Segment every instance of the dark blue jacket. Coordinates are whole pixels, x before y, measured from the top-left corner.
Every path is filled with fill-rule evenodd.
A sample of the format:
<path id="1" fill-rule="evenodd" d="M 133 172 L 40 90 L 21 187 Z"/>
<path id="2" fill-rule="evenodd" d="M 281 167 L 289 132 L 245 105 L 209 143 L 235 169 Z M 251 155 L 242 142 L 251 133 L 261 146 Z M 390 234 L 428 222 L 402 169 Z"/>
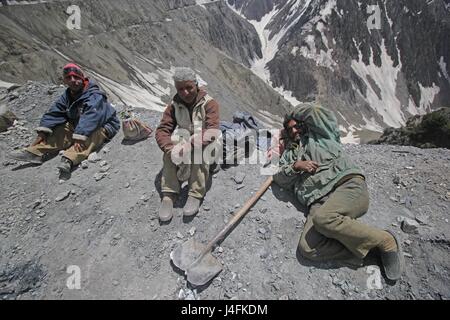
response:
<path id="1" fill-rule="evenodd" d="M 48 112 L 44 114 L 41 120 L 39 128 L 37 130 L 51 133 L 53 128 L 64 123 L 69 122 L 73 124 L 75 128 L 73 138 L 85 141 L 98 128 L 103 127 L 107 132 L 108 138 L 111 139 L 115 136 L 120 128 L 120 122 L 116 114 L 116 111 L 108 101 L 105 93 L 101 91 L 97 84 L 89 79 L 87 87 L 78 99 L 70 103 L 70 94 L 68 88 L 50 108 Z"/>

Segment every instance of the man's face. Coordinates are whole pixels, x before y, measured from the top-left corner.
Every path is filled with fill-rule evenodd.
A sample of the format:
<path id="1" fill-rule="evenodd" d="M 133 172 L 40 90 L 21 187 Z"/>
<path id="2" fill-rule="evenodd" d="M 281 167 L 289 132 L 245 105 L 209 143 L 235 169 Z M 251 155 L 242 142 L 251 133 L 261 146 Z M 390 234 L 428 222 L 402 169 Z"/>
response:
<path id="1" fill-rule="evenodd" d="M 73 75 L 68 75 L 64 77 L 64 84 L 69 87 L 69 88 L 72 93 L 72 94 L 76 94 L 82 91 L 83 87 L 83 80 L 80 78 Z"/>
<path id="2" fill-rule="evenodd" d="M 289 136 L 293 141 L 298 142 L 300 139 L 301 133 L 302 133 L 299 125 L 298 122 L 292 119 L 292 120 L 289 121 L 287 125 L 287 129 Z"/>
<path id="3" fill-rule="evenodd" d="M 198 92 L 198 90 L 196 82 L 194 81 L 188 80 L 190 81 L 176 81 L 175 83 L 175 87 L 179 96 L 185 104 L 190 104 L 194 102 L 197 96 Z"/>

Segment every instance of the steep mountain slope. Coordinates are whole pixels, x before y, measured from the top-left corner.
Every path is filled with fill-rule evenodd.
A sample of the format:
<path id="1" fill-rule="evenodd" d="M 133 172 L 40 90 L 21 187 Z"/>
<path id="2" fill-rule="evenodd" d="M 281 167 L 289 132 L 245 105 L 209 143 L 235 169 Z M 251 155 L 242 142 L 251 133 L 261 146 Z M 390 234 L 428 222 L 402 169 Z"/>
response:
<path id="1" fill-rule="evenodd" d="M 171 75 L 175 66 L 190 66 L 197 71 L 213 96 L 221 102 L 222 118 L 229 119 L 235 110 L 246 110 L 256 115 L 260 114 L 268 122 L 279 122 L 279 118 L 270 116 L 269 112 L 281 116 L 288 104 L 267 85 L 241 64 L 247 62 L 251 52 L 260 52 L 260 45 L 251 25 L 233 13 L 224 2 L 199 4 L 195 1 L 151 0 L 121 1 L 56 1 L 26 5 L 8 5 L 0 8 L 2 27 L 0 31 L 0 77 L 3 81 L 21 83 L 26 80 L 50 80 L 58 84 L 60 67 L 68 60 L 76 61 L 107 90 L 115 101 L 160 111 L 173 95 Z M 79 5 L 81 29 L 68 30 L 66 23 L 70 16 L 66 12 L 69 5 Z"/>
<path id="2" fill-rule="evenodd" d="M 262 56 L 257 53 L 252 57 L 252 69 L 295 103 L 296 100 L 305 101 L 316 99 L 332 107 L 337 111 L 342 130 L 352 136 L 352 132 L 364 129 L 379 131 L 388 126 L 398 127 L 404 124 L 410 115 L 423 114 L 435 108 L 448 105 L 450 98 L 450 7 L 448 1 L 427 1 L 423 0 L 395 1 L 291 0 L 287 1 L 271 0 L 262 1 L 246 0 L 228 0 L 228 4 L 238 13 L 245 17 L 254 25 L 262 40 Z"/>

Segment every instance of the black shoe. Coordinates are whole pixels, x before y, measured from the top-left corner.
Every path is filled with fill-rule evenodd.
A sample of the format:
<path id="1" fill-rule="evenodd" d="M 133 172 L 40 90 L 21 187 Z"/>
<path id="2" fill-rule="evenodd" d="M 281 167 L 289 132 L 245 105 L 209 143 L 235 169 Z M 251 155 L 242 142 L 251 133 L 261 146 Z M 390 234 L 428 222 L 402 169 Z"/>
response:
<path id="1" fill-rule="evenodd" d="M 389 232 L 393 236 L 396 242 L 397 246 L 397 251 L 392 251 L 386 252 L 380 251 L 381 260 L 383 265 L 386 277 L 390 280 L 395 281 L 400 279 L 403 272 L 404 266 L 404 261 L 403 254 L 400 242 L 394 233 L 388 230 L 385 231 Z"/>
<path id="2" fill-rule="evenodd" d="M 72 161 L 62 156 L 60 164 L 56 167 L 59 169 L 60 173 L 63 173 L 70 174 L 72 167 Z"/>
<path id="3" fill-rule="evenodd" d="M 12 152 L 8 154 L 8 158 L 16 160 L 35 164 L 39 164 L 39 165 L 43 163 L 43 160 L 41 156 L 38 156 L 24 149 L 18 151 Z"/>

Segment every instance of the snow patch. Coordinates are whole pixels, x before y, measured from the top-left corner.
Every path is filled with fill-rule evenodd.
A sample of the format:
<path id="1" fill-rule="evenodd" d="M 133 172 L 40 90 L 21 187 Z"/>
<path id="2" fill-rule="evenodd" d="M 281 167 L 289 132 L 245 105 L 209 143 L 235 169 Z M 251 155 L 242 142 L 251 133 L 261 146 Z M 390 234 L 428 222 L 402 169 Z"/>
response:
<path id="1" fill-rule="evenodd" d="M 325 7 L 321 10 L 320 14 L 324 20 L 330 15 L 331 15 L 333 10 L 335 10 L 337 3 L 337 1 L 335 0 L 331 0 L 329 1 L 328 1 Z"/>
<path id="2" fill-rule="evenodd" d="M 348 133 L 345 137 L 341 137 L 341 142 L 344 144 L 359 144 L 360 142 L 360 138 L 357 138 L 354 134 L 354 132 L 358 129 L 354 126 L 350 126 L 348 129 L 349 129 Z"/>
<path id="3" fill-rule="evenodd" d="M 196 0 L 196 5 L 198 5 L 206 9 L 205 3 L 206 4 L 210 4 L 212 3 L 222 1 L 220 0 Z"/>
<path id="4" fill-rule="evenodd" d="M 312 0 L 303 1 L 301 0 L 292 0 L 283 5 L 290 5 L 290 9 L 288 17 L 284 20 L 288 21 L 295 14 L 299 15 L 295 19 L 283 26 L 283 28 L 277 33 L 271 35 L 272 31 L 266 28 L 272 21 L 275 16 L 282 10 L 282 6 L 275 6 L 272 11 L 263 16 L 260 21 L 253 20 L 249 20 L 234 6 L 229 4 L 229 7 L 235 12 L 249 21 L 255 28 L 260 40 L 262 51 L 262 58 L 257 57 L 251 61 L 251 70 L 258 76 L 273 87 L 272 83 L 270 80 L 270 73 L 266 65 L 274 58 L 279 49 L 279 43 L 285 35 L 298 21 L 302 16 Z M 284 95 L 286 94 L 285 98 L 292 103 L 299 103 L 296 99 L 292 97 L 292 92 L 286 91 L 282 88 L 273 88 Z M 296 55 L 297 51 L 295 49 L 292 55 Z"/>
<path id="5" fill-rule="evenodd" d="M 282 95 L 291 105 L 295 106 L 301 103 L 301 102 L 296 99 L 293 95 L 293 92 L 291 91 L 285 90 L 283 86 L 279 87 L 274 87 L 273 89 Z"/>
<path id="6" fill-rule="evenodd" d="M 378 132 L 383 132 L 383 127 L 378 124 L 372 116 L 370 119 L 367 119 L 363 114 L 363 119 L 366 123 L 366 124 L 362 126 L 362 128 L 373 131 Z"/>
<path id="7" fill-rule="evenodd" d="M 307 46 L 302 46 L 300 49 L 300 53 L 306 58 L 314 61 L 318 67 L 319 66 L 326 67 L 332 70 L 337 66 L 336 62 L 333 60 L 332 55 L 333 49 L 329 49 L 325 51 L 321 49 L 319 53 L 317 53 L 317 49 L 315 45 L 315 39 L 313 35 L 308 35 L 305 40 Z M 328 45 L 328 42 L 325 43 Z"/>
<path id="8" fill-rule="evenodd" d="M 14 83 L 12 83 L 0 80 L 0 88 L 8 88 L 16 84 Z"/>
<path id="9" fill-rule="evenodd" d="M 373 62 L 372 51 L 370 55 L 370 64 L 366 65 L 363 61 L 361 52 L 359 52 L 359 59 L 352 61 L 351 66 L 355 73 L 363 80 L 367 87 L 365 99 L 373 110 L 382 116 L 384 123 L 392 127 L 399 127 L 405 124 L 406 119 L 401 109 L 401 103 L 396 96 L 396 91 L 398 75 L 401 70 L 401 63 L 394 67 L 393 61 L 387 52 L 383 38 L 381 45 L 381 67 L 376 66 Z M 375 89 L 372 84 L 377 85 Z"/>
<path id="10" fill-rule="evenodd" d="M 135 72 L 137 76 L 137 81 L 130 81 L 130 84 L 123 84 L 108 78 L 91 70 L 89 72 L 94 75 L 96 79 L 106 90 L 112 94 L 123 103 L 137 107 L 163 112 L 165 108 L 166 103 L 161 99 L 170 95 L 172 79 L 174 68 L 172 67 L 168 70 L 159 68 L 153 73 L 144 72 L 137 67 L 138 66 L 129 65 Z"/>
<path id="11" fill-rule="evenodd" d="M 316 29 L 321 35 L 321 39 L 327 49 L 325 52 L 322 48 L 319 53 L 315 44 L 315 39 L 312 34 L 308 35 L 305 39 L 307 46 L 302 46 L 300 50 L 301 54 L 306 58 L 315 61 L 316 65 L 328 68 L 334 71 L 337 66 L 336 62 L 332 58 L 333 49 L 330 48 L 329 42 L 325 34 L 326 26 L 323 21 L 327 21 L 327 17 L 335 10 L 337 5 L 335 0 L 327 2 L 325 7 L 321 10 L 319 16 L 311 22 L 310 30 L 314 24 Z M 332 38 L 334 46 L 336 43 L 335 39 Z"/>
<path id="12" fill-rule="evenodd" d="M 436 95 L 440 92 L 440 88 L 438 87 L 433 83 L 432 87 L 423 87 L 419 82 L 419 86 L 421 93 L 421 95 L 420 108 L 423 114 L 431 111 L 431 105 L 434 100 Z"/>

